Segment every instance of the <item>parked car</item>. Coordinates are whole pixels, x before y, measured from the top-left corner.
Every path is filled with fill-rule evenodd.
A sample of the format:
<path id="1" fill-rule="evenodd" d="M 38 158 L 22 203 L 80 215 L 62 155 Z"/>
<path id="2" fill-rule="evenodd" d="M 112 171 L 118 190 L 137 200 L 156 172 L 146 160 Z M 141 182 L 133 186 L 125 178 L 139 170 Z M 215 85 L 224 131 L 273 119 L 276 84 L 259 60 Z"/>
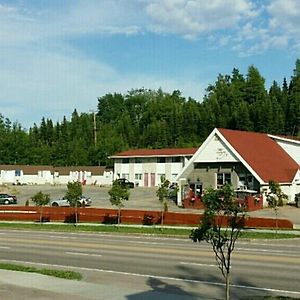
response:
<path id="1" fill-rule="evenodd" d="M 129 180 L 124 178 L 119 178 L 121 179 L 116 179 L 116 183 L 117 182 L 123 187 L 130 188 L 134 188 L 134 183 L 130 181 Z"/>
<path id="2" fill-rule="evenodd" d="M 300 207 L 300 193 L 298 193 L 295 195 L 295 199 L 296 207 Z"/>
<path id="3" fill-rule="evenodd" d="M 179 187 L 178 189 L 178 184 L 175 182 L 174 182 L 170 184 L 168 188 L 168 197 L 171 199 L 175 199 L 173 200 L 177 199 L 177 194 Z"/>
<path id="4" fill-rule="evenodd" d="M 65 198 L 64 197 L 60 199 L 52 200 L 50 201 L 49 205 L 55 207 L 69 207 L 70 205 L 69 201 Z M 92 200 L 89 197 L 81 196 L 78 202 L 78 206 L 90 206 L 92 204 Z"/>
<path id="5" fill-rule="evenodd" d="M 0 204 L 4 204 L 6 205 L 11 204 L 15 204 L 17 203 L 17 199 L 16 196 L 3 193 L 1 193 L 0 196 Z"/>

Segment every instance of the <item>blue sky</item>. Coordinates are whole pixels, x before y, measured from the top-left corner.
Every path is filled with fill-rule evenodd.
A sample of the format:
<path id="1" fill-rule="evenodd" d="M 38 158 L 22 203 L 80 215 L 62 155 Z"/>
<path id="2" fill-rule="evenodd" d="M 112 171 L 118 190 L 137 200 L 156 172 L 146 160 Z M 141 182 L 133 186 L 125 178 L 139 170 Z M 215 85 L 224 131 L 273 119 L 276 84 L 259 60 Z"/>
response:
<path id="1" fill-rule="evenodd" d="M 125 93 L 129 90 L 142 87 L 154 89 L 162 88 L 166 93 L 178 89 L 186 97 L 191 97 L 201 101 L 208 84 L 214 83 L 219 73 L 230 74 L 233 68 L 238 68 L 245 75 L 250 64 L 256 66 L 266 81 L 266 88 L 274 80 L 281 84 L 284 77 L 289 80 L 294 68 L 296 59 L 300 57 L 300 1 L 296 0 L 253 1 L 244 0 L 94 0 L 77 1 L 73 0 L 15 0 L 6 1 L 0 0 L 0 96 L 1 114 L 13 121 L 18 121 L 26 128 L 40 122 L 42 117 L 51 118 L 54 122 L 61 121 L 64 115 L 69 118 L 75 108 L 80 112 L 88 112 L 97 108 L 97 98 L 107 93 L 116 92 Z"/>

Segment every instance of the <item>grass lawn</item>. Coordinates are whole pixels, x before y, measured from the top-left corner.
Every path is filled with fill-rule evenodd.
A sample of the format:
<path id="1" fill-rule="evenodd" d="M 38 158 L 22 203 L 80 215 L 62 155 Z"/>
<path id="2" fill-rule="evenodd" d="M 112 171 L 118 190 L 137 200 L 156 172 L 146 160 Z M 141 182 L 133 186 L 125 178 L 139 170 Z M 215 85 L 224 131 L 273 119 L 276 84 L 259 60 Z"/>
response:
<path id="1" fill-rule="evenodd" d="M 83 279 L 81 274 L 77 272 L 60 270 L 52 269 L 40 269 L 33 267 L 26 266 L 14 264 L 6 263 L 0 263 L 0 269 L 15 271 L 28 272 L 33 273 L 37 273 L 49 276 L 73 280 L 79 280 Z"/>
<path id="2" fill-rule="evenodd" d="M 60 223 L 62 224 L 40 223 L 16 223 L 0 222 L 0 229 L 24 229 L 48 231 L 73 232 L 105 232 L 109 233 L 138 234 L 142 234 L 159 235 L 168 236 L 189 237 L 191 232 L 192 228 L 165 227 L 155 226 L 129 226 L 105 225 L 101 224 L 97 225 L 81 224 L 68 224 Z M 256 232 L 250 231 L 252 232 L 242 232 L 240 238 L 249 239 L 278 239 L 293 238 L 300 237 L 300 231 L 294 231 L 298 234 L 294 234 L 286 233 L 285 231 L 271 232 L 256 231 Z"/>

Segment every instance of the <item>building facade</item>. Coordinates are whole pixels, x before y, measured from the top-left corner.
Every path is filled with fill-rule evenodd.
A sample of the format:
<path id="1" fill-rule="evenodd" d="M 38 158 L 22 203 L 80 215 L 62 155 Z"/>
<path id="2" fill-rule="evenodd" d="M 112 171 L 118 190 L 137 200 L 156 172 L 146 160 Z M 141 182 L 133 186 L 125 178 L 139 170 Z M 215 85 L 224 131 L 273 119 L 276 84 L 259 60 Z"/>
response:
<path id="1" fill-rule="evenodd" d="M 168 179 L 170 182 L 174 182 L 184 167 L 192 156 L 196 152 L 197 148 L 182 148 L 178 149 L 144 149 L 130 150 L 118 153 L 110 157 L 114 160 L 114 178 L 125 178 L 135 183 L 136 186 L 147 187 L 151 187 L 158 186 L 162 178 Z"/>
<path id="2" fill-rule="evenodd" d="M 248 190 L 255 191 L 259 194 L 263 195 L 264 203 L 266 206 L 266 195 L 268 191 L 269 181 L 272 180 L 280 184 L 282 190 L 288 197 L 288 202 L 293 202 L 296 193 L 300 192 L 300 141 L 285 137 L 281 137 L 260 133 L 222 129 L 214 129 L 181 172 L 177 178 L 179 184 L 178 203 L 180 206 L 188 191 L 192 190 L 196 196 L 201 196 L 205 190 L 210 187 L 215 188 L 221 188 L 225 183 L 229 183 L 237 190 Z"/>
<path id="3" fill-rule="evenodd" d="M 103 185 L 111 185 L 113 178 L 113 171 L 104 167 L 96 166 L 88 166 L 66 167 L 57 167 L 41 165 L 40 166 L 18 165 L 0 165 L 0 184 L 30 184 L 66 184 L 73 181 L 78 181 L 84 184 Z"/>

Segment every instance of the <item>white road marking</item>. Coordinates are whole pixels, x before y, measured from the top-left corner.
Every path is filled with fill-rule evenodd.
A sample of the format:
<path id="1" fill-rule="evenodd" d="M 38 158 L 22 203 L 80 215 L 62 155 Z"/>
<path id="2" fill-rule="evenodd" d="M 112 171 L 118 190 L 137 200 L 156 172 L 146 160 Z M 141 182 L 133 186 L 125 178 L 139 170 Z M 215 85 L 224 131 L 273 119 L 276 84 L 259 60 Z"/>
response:
<path id="1" fill-rule="evenodd" d="M 65 252 L 65 254 L 72 255 L 87 256 L 96 257 L 100 257 L 103 255 L 99 254 L 86 253 L 74 252 Z"/>
<path id="2" fill-rule="evenodd" d="M 180 264 L 185 265 L 201 266 L 208 267 L 217 267 L 217 265 L 215 264 L 208 264 L 194 263 L 184 262 L 180 262 Z"/>
<path id="3" fill-rule="evenodd" d="M 0 249 L 11 249 L 11 247 L 4 246 L 0 246 Z"/>
<path id="4" fill-rule="evenodd" d="M 154 275 L 146 274 L 142 274 L 111 270 L 97 269 L 81 267 L 78 267 L 66 265 L 49 264 L 43 263 L 38 263 L 22 261 L 12 260 L 0 259 L 0 261 L 4 262 L 8 262 L 23 263 L 33 265 L 37 265 L 49 267 L 57 267 L 70 269 L 81 270 L 92 271 L 106 273 L 122 275 L 128 276 L 148 278 L 153 278 L 162 280 L 179 281 L 191 283 L 204 284 L 216 286 L 225 286 L 225 283 L 205 281 L 199 280 L 187 279 L 172 277 Z M 296 295 L 300 295 L 300 291 L 281 290 L 279 289 L 268 288 L 249 286 L 242 285 L 230 284 L 231 287 L 245 289 L 263 291 L 289 294 Z"/>

